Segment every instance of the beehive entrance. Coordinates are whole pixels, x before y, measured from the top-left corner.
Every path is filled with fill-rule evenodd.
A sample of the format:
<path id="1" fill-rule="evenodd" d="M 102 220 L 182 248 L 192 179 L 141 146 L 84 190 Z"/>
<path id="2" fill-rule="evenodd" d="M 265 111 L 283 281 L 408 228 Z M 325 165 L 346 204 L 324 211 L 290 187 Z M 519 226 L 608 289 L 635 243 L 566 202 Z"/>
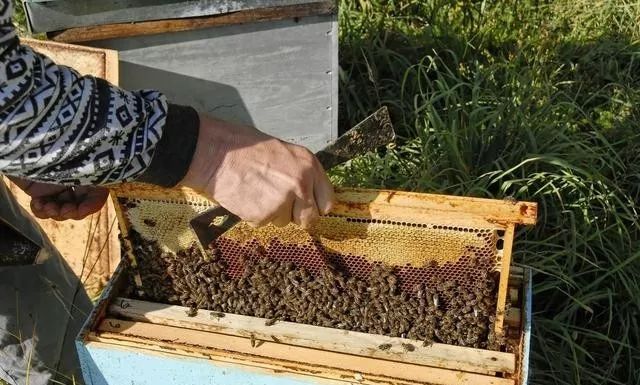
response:
<path id="1" fill-rule="evenodd" d="M 288 320 L 383 334 L 400 336 L 413 333 L 413 338 L 435 339 L 441 342 L 481 347 L 488 347 L 486 341 L 479 344 L 475 336 L 460 337 L 458 331 L 478 327 L 486 337 L 492 322 L 503 312 L 506 295 L 500 281 L 505 243 L 510 247 L 511 239 L 503 239 L 504 230 L 518 223 L 531 223 L 535 217 L 535 205 L 530 204 L 413 194 L 366 191 L 348 191 L 338 194 L 339 202 L 331 216 L 321 218 L 308 233 L 294 225 L 281 228 L 270 226 L 256 229 L 241 223 L 218 240 L 208 261 L 191 246 L 196 240 L 188 225 L 189 220 L 213 204 L 193 193 L 149 191 L 126 190 L 118 194 L 121 219 L 125 229 L 135 230 L 138 234 L 131 255 L 140 264 L 136 270 L 142 278 L 148 299 L 242 314 L 283 318 Z M 366 314 L 368 305 L 381 309 L 396 308 L 399 314 L 417 324 L 430 317 L 432 323 L 414 327 L 399 320 L 381 320 Z M 282 297 L 295 290 L 301 296 L 288 304 L 272 300 L 273 311 L 258 313 L 261 309 L 239 303 L 264 301 L 262 297 Z M 276 282 L 265 288 L 263 282 L 270 279 L 259 269 L 268 269 L 285 282 L 293 275 L 295 288 Z M 345 317 L 346 313 L 355 314 L 358 307 L 364 307 L 361 320 Z M 325 310 L 303 304 L 306 295 L 308 300 L 320 304 Z M 226 292 L 244 293 L 245 298 L 227 298 Z M 379 296 L 375 287 L 381 279 L 386 285 Z M 343 313 L 330 312 L 336 303 L 341 303 Z M 308 311 L 319 312 L 318 316 L 300 315 Z M 389 266 L 394 269 L 381 270 L 380 266 Z M 331 290 L 332 285 L 343 289 Z"/>

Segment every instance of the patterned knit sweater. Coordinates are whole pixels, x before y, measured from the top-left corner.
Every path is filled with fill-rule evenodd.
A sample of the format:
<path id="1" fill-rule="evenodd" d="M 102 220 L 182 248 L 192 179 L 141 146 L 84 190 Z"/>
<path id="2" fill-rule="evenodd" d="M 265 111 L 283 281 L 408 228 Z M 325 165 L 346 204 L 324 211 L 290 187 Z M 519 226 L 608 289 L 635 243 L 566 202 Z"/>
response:
<path id="1" fill-rule="evenodd" d="M 134 179 L 164 186 L 172 186 L 178 183 L 185 174 L 194 151 L 198 132 L 198 115 L 192 108 L 169 104 L 159 92 L 148 90 L 131 92 L 116 87 L 101 79 L 80 75 L 71 68 L 57 65 L 48 58 L 21 44 L 12 23 L 13 7 L 12 0 L 0 0 L 0 173 L 43 182 L 72 185 L 105 185 Z"/>

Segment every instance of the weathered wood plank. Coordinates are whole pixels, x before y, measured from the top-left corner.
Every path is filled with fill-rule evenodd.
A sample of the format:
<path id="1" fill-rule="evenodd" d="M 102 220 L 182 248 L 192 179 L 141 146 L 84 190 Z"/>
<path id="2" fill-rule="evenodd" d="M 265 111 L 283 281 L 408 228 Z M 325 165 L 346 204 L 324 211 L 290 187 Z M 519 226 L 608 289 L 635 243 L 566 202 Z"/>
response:
<path id="1" fill-rule="evenodd" d="M 173 346 L 182 350 L 188 350 L 192 347 L 211 348 L 211 355 L 215 351 L 234 352 L 247 355 L 247 361 L 251 361 L 250 356 L 259 356 L 279 360 L 315 364 L 321 374 L 326 368 L 333 368 L 351 371 L 358 371 L 364 379 L 369 375 L 394 378 L 406 381 L 445 385 L 472 384 L 513 385 L 514 380 L 466 372 L 377 359 L 277 343 L 270 339 L 257 347 L 253 347 L 250 338 L 146 323 L 125 321 L 116 319 L 106 319 L 100 324 L 98 336 L 118 339 L 127 336 L 149 339 L 157 342 L 170 342 Z"/>
<path id="2" fill-rule="evenodd" d="M 117 50 L 120 55 L 121 86 L 128 89 L 152 89 L 160 91 L 172 102 L 191 106 L 201 112 L 225 120 L 257 127 L 262 131 L 284 140 L 304 145 L 316 152 L 337 137 L 337 86 L 335 82 L 338 77 L 337 57 L 338 48 L 333 36 L 338 34 L 336 14 L 232 25 L 181 32 L 92 41 L 91 45 Z"/>
<path id="3" fill-rule="evenodd" d="M 124 2 L 120 0 L 104 0 L 98 1 L 76 0 L 50 1 L 34 0 L 26 0 L 25 5 L 28 11 L 30 26 L 35 32 L 47 32 L 77 27 L 118 23 L 126 23 L 156 20 L 207 16 L 234 12 L 251 9 L 313 3 L 319 0 L 217 0 L 213 1 L 191 0 L 172 0 L 168 1 L 150 0 L 128 0 Z"/>
<path id="4" fill-rule="evenodd" d="M 168 32 L 178 32 L 252 22 L 271 21 L 330 14 L 336 11 L 335 3 L 331 1 L 321 1 L 313 3 L 245 10 L 217 15 L 177 19 L 171 19 L 133 23 L 123 23 L 71 28 L 63 31 L 50 33 L 48 37 L 55 41 L 76 43 L 80 42 L 93 41 L 136 36 L 153 35 Z"/>
<path id="5" fill-rule="evenodd" d="M 504 323 L 509 326 L 515 328 L 519 330 L 521 323 L 522 317 L 520 308 L 512 307 L 507 310 L 506 313 L 504 320 Z"/>
<path id="6" fill-rule="evenodd" d="M 210 311 L 200 311 L 193 318 L 186 315 L 187 307 L 173 306 L 118 297 L 109 308 L 110 314 L 138 321 L 146 321 L 151 323 L 247 337 L 253 336 L 267 341 L 274 335 L 283 343 L 325 350 L 396 361 L 481 373 L 502 372 L 513 373 L 515 369 L 515 355 L 507 353 L 442 344 L 433 344 L 424 348 L 421 341 L 390 337 L 289 322 L 277 322 L 270 326 L 266 325 L 266 319 L 226 313 L 224 317 L 212 317 Z M 401 344 L 412 344 L 416 349 L 408 355 Z M 392 346 L 387 350 L 378 349 L 383 343 Z"/>
<path id="7" fill-rule="evenodd" d="M 505 310 L 509 281 L 509 276 L 515 229 L 515 224 L 510 224 L 506 229 L 503 238 L 503 246 L 501 262 L 501 271 L 499 285 L 497 295 L 497 304 L 495 328 L 497 334 L 501 335 L 503 331 L 503 324 L 505 316 Z"/>
<path id="8" fill-rule="evenodd" d="M 514 286 L 510 278 L 509 282 L 508 299 L 510 303 L 510 304 L 515 306 L 518 305 L 519 301 L 519 296 L 520 290 L 519 288 Z"/>
<path id="9" fill-rule="evenodd" d="M 458 223 L 458 227 L 472 222 L 486 226 L 501 224 L 534 224 L 537 216 L 537 204 L 530 202 L 519 202 L 513 203 L 500 200 L 395 191 L 362 189 L 336 188 L 336 202 L 332 214 L 341 216 L 422 223 L 447 224 Z M 189 188 L 164 189 L 156 186 L 134 183 L 115 186 L 113 190 L 117 196 L 146 199 L 210 202 L 205 196 Z M 505 270 L 507 277 L 510 268 L 508 263 Z"/>
<path id="10" fill-rule="evenodd" d="M 421 216 L 430 217 L 438 216 L 444 218 L 448 215 L 458 214 L 461 221 L 467 216 L 481 218 L 490 223 L 503 224 L 509 223 L 530 225 L 535 223 L 537 215 L 537 204 L 530 202 L 510 202 L 501 200 L 431 194 L 392 191 L 384 190 L 345 190 L 340 196 L 340 201 L 332 212 L 341 215 L 348 215 L 352 212 L 359 212 L 371 206 L 371 214 L 379 217 L 396 216 L 405 217 L 409 221 L 413 216 L 417 218 Z M 431 223 L 438 223 L 434 219 Z"/>

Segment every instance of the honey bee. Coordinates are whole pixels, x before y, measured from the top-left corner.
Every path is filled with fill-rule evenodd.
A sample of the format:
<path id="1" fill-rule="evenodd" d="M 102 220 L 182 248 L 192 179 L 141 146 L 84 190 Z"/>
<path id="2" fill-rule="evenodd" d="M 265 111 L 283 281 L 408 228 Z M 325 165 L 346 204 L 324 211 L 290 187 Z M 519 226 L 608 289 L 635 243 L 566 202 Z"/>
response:
<path id="1" fill-rule="evenodd" d="M 198 313 L 198 309 L 195 307 L 191 307 L 185 311 L 185 312 L 188 317 L 195 317 Z"/>
<path id="2" fill-rule="evenodd" d="M 265 322 L 265 326 L 270 326 L 274 325 L 277 321 L 277 319 L 275 318 L 270 318 L 272 319 L 267 319 Z"/>
<path id="3" fill-rule="evenodd" d="M 514 205 L 518 203 L 517 199 L 515 197 L 511 196 L 506 196 L 502 199 L 506 202 Z"/>
<path id="4" fill-rule="evenodd" d="M 288 321 L 369 333 L 408 338 L 421 341 L 424 347 L 434 341 L 471 346 L 486 346 L 490 325 L 495 321 L 495 276 L 482 272 L 474 273 L 472 280 L 447 280 L 437 274 L 426 282 L 412 285 L 410 290 L 393 269 L 382 264 L 375 264 L 366 277 L 345 274 L 340 259 L 330 262 L 331 268 L 321 267 L 308 270 L 291 262 L 283 262 L 270 256 L 269 245 L 266 250 L 255 247 L 243 256 L 241 264 L 228 265 L 221 254 L 230 252 L 220 240 L 206 252 L 215 256 L 207 261 L 197 247 L 189 247 L 176 253 L 164 252 L 155 244 L 137 237 L 132 246 L 140 253 L 139 268 L 148 298 L 157 302 L 179 304 L 189 308 L 210 310 L 210 319 L 221 319 L 225 312 L 265 318 L 265 326 L 272 326 L 278 321 Z M 264 342 L 254 337 L 253 347 L 257 347 Z M 411 347 L 402 345 L 404 352 L 413 351 Z M 384 351 L 387 343 L 377 347 Z M 479 258 L 475 258 L 476 263 L 485 263 Z M 280 341 L 273 335 L 271 340 Z"/>
<path id="5" fill-rule="evenodd" d="M 225 317 L 225 313 L 216 311 L 212 311 L 211 313 L 210 311 L 210 318 L 213 319 L 218 319 L 223 318 Z"/>
<path id="6" fill-rule="evenodd" d="M 378 346 L 378 349 L 384 351 L 391 349 L 392 345 L 388 343 L 386 343 Z"/>
<path id="7" fill-rule="evenodd" d="M 402 347 L 405 352 L 411 352 L 415 351 L 415 346 L 409 343 L 402 343 Z"/>

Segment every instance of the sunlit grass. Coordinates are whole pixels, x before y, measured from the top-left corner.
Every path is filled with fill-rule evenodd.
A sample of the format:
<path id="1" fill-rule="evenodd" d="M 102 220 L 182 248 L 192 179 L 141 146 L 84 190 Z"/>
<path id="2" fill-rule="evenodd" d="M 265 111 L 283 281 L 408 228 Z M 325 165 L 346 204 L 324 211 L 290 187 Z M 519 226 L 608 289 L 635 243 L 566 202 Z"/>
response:
<path id="1" fill-rule="evenodd" d="M 640 383 L 640 251 L 638 211 L 640 202 L 640 41 L 640 4 L 622 1 L 476 1 L 472 2 L 389 0 L 343 1 L 341 5 L 341 120 L 346 127 L 357 122 L 381 104 L 390 105 L 395 125 L 402 137 L 397 148 L 361 158 L 335 172 L 332 179 L 342 184 L 491 197 L 511 196 L 540 203 L 539 225 L 519 231 L 515 262 L 530 266 L 535 273 L 533 384 L 631 384 Z"/>

